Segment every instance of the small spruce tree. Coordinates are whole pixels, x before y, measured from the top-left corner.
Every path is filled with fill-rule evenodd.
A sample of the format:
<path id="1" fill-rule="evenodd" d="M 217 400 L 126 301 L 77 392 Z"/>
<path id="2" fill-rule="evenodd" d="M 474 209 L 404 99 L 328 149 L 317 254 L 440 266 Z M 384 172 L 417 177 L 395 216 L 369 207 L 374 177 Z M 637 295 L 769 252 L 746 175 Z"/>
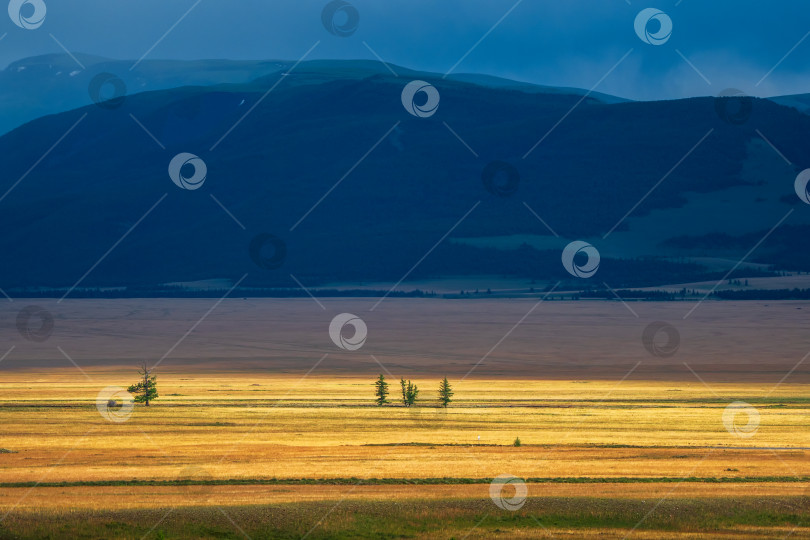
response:
<path id="1" fill-rule="evenodd" d="M 439 399 L 442 406 L 446 408 L 451 401 L 454 393 L 448 380 L 445 376 L 440 384 L 439 393 Z"/>
<path id="2" fill-rule="evenodd" d="M 418 396 L 419 392 L 418 387 L 409 380 L 408 383 L 408 389 L 407 393 L 408 397 L 408 405 L 410 406 L 414 404 Z"/>
<path id="3" fill-rule="evenodd" d="M 383 374 L 380 374 L 378 379 L 375 383 L 376 393 L 375 391 L 376 399 L 376 404 L 379 406 L 389 403 L 387 399 L 388 393 L 389 395 L 388 385 Z"/>
<path id="4" fill-rule="evenodd" d="M 151 401 L 158 398 L 156 383 L 156 376 L 152 374 L 152 370 L 148 368 L 146 362 L 144 362 L 139 370 L 140 378 L 139 382 L 130 386 L 127 390 L 130 394 L 135 394 L 134 403 L 144 403 L 147 407 Z"/>
<path id="5" fill-rule="evenodd" d="M 401 378 L 400 384 L 401 386 L 403 403 L 407 408 L 414 404 L 418 396 L 419 392 L 418 387 L 409 380 L 406 382 L 404 378 Z"/>

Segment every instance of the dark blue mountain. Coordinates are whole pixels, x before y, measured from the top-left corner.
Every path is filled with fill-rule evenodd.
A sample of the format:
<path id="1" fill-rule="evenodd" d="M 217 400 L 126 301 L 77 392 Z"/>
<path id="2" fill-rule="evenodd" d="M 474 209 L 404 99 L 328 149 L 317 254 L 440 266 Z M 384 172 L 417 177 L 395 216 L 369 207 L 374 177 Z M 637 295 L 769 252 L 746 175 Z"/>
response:
<path id="1" fill-rule="evenodd" d="M 657 102 L 624 102 L 574 93 L 528 91 L 524 88 L 447 79 L 403 70 L 398 78 L 379 65 L 374 72 L 322 61 L 239 84 L 185 87 L 130 95 L 117 107 L 89 106 L 37 119 L 0 137 L 0 194 L 10 190 L 0 204 L 0 248 L 6 256 L 0 271 L 0 287 L 70 287 L 92 268 L 81 287 L 142 286 L 220 278 L 234 280 L 248 272 L 244 286 L 293 286 L 290 273 L 312 287 L 338 282 L 396 281 L 411 270 L 410 279 L 484 274 L 554 280 L 568 276 L 560 263 L 560 251 L 569 240 L 586 239 L 601 248 L 603 277 L 616 286 L 669 283 L 714 275 L 694 257 L 721 255 L 732 260 L 748 251 L 743 243 L 707 253 L 705 245 L 667 240 L 721 233 L 736 236 L 763 234 L 791 207 L 790 226 L 804 227 L 810 220 L 792 187 L 796 172 L 810 165 L 810 116 L 766 100 L 752 100 L 750 117 L 743 124 L 721 119 L 715 98 Z M 193 191 L 179 189 L 168 176 L 169 161 L 184 151 L 200 157 L 208 167 L 204 187 Z M 441 96 L 437 113 L 424 119 L 411 114 L 402 106 L 402 89 L 415 78 L 432 84 Z M 265 251 L 272 263 L 258 265 L 250 243 L 260 234 L 274 235 L 286 246 L 280 266 Z M 781 245 L 751 258 L 770 267 L 788 263 Z M 498 171 L 490 185 L 482 177 L 488 169 Z M 547 222 L 558 238 L 531 213 Z M 788 166 L 770 144 L 791 162 Z"/>

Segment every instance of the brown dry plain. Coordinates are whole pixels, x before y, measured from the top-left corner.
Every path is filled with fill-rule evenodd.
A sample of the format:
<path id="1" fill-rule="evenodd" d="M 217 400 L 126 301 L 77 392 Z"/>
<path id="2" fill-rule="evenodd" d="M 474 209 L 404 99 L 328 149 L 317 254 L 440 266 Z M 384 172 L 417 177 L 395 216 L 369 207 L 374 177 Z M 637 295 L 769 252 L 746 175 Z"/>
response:
<path id="1" fill-rule="evenodd" d="M 376 300 L 313 300 L 247 300 L 227 299 L 205 316 L 217 300 L 17 300 L 0 308 L 8 338 L 0 383 L 0 456 L 0 538 L 246 538 L 489 538 L 599 535 L 604 538 L 810 537 L 807 489 L 810 473 L 810 401 L 807 323 L 810 304 L 800 302 L 704 303 L 684 320 L 695 303 L 541 302 L 537 300 L 461 301 L 388 299 L 369 312 Z M 138 361 L 156 362 L 161 398 L 148 408 L 138 405 L 127 422 L 111 423 L 99 414 L 94 401 L 102 387 L 130 385 Z M 422 388 L 421 407 L 373 406 L 373 379 L 383 371 L 413 379 Z M 326 333 L 331 317 L 340 312 L 354 312 L 367 322 L 370 337 L 361 351 L 347 352 L 334 346 Z M 42 305 L 57 317 L 53 336 L 43 344 L 23 340 L 13 327 L 17 311 L 28 304 Z M 678 354 L 666 360 L 650 356 L 640 342 L 644 326 L 657 319 L 672 322 L 682 335 Z M 490 480 L 504 473 L 527 479 L 528 500 L 516 513 L 500 509 L 489 497 Z M 735 400 L 750 403 L 760 412 L 760 426 L 750 438 L 739 438 L 724 428 L 722 411 Z M 446 411 L 435 407 L 438 379 L 446 374 L 455 387 L 455 400 Z"/>

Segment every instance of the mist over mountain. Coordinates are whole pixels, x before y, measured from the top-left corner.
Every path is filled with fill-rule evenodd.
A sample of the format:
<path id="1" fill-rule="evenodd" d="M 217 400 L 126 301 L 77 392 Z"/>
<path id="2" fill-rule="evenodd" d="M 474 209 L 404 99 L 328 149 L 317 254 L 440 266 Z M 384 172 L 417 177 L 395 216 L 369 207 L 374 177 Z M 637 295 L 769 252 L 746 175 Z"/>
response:
<path id="1" fill-rule="evenodd" d="M 11 126 L 26 115 L 55 113 L 33 120 L 0 137 L 2 209 L 0 247 L 7 256 L 0 270 L 0 286 L 8 288 L 138 286 L 217 279 L 234 282 L 247 273 L 243 286 L 295 287 L 291 274 L 310 286 L 480 275 L 516 277 L 541 283 L 570 279 L 560 262 L 560 251 L 572 240 L 586 240 L 599 249 L 602 259 L 598 280 L 617 286 L 653 285 L 709 278 L 738 260 L 790 210 L 784 231 L 777 230 L 737 271 L 761 276 L 776 269 L 810 270 L 808 258 L 794 256 L 793 242 L 807 232 L 810 214 L 793 189 L 796 173 L 810 165 L 810 118 L 796 108 L 761 99 L 749 99 L 750 111 L 740 123 L 718 114 L 727 103 L 710 97 L 658 102 L 633 102 L 580 90 L 539 87 L 481 76 L 444 77 L 370 62 L 261 62 L 144 63 L 137 74 L 121 76 L 128 92 L 123 100 L 69 109 L 87 97 L 87 82 L 100 73 L 124 73 L 124 64 L 96 60 L 90 73 L 76 74 L 72 92 L 44 84 L 31 94 L 63 93 L 65 98 L 46 111 L 24 106 L 4 120 Z M 208 171 L 202 188 L 181 190 L 168 175 L 169 162 L 181 152 L 199 156 Z M 403 105 L 402 90 L 414 79 L 433 85 L 440 97 L 436 114 L 414 116 Z M 72 77 L 58 58 L 10 66 L 2 77 Z M 273 236 L 284 251 L 272 265 L 261 264 L 250 244 L 261 234 Z M 717 233 L 740 239 L 716 245 L 699 239 Z M 12 84 L 1 99 L 14 100 Z"/>

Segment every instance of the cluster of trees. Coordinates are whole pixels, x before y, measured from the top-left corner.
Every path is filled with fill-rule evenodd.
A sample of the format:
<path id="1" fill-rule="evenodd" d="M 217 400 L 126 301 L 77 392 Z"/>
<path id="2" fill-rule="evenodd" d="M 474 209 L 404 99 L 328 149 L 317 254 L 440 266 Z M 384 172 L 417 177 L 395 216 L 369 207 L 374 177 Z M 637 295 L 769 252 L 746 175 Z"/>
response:
<path id="1" fill-rule="evenodd" d="M 419 388 L 412 381 L 401 378 L 400 381 L 402 403 L 406 407 L 410 407 L 417 401 L 419 394 Z M 375 402 L 378 406 L 382 406 L 388 403 L 389 389 L 389 385 L 383 374 L 380 374 L 374 385 L 375 387 Z M 444 377 L 439 386 L 439 402 L 441 406 L 446 407 L 452 400 L 454 393 L 448 379 Z"/>
<path id="2" fill-rule="evenodd" d="M 142 403 L 149 407 L 150 402 L 159 397 L 157 390 L 156 377 L 151 369 L 144 362 L 139 372 L 140 376 L 138 382 L 128 387 L 127 391 L 135 396 L 134 403 Z M 411 381 L 400 378 L 402 404 L 406 407 L 410 407 L 417 401 L 419 394 L 419 387 Z M 389 393 L 389 384 L 381 373 L 375 384 L 375 402 L 379 407 L 389 403 L 388 399 Z M 448 380 L 445 376 L 439 385 L 439 404 L 445 408 L 452 400 L 454 393 Z"/>
<path id="3" fill-rule="evenodd" d="M 793 289 L 772 289 L 768 290 L 762 289 L 736 290 L 731 290 L 715 291 L 714 297 L 725 300 L 805 300 L 810 299 L 810 289 L 803 289 L 795 288 Z"/>

